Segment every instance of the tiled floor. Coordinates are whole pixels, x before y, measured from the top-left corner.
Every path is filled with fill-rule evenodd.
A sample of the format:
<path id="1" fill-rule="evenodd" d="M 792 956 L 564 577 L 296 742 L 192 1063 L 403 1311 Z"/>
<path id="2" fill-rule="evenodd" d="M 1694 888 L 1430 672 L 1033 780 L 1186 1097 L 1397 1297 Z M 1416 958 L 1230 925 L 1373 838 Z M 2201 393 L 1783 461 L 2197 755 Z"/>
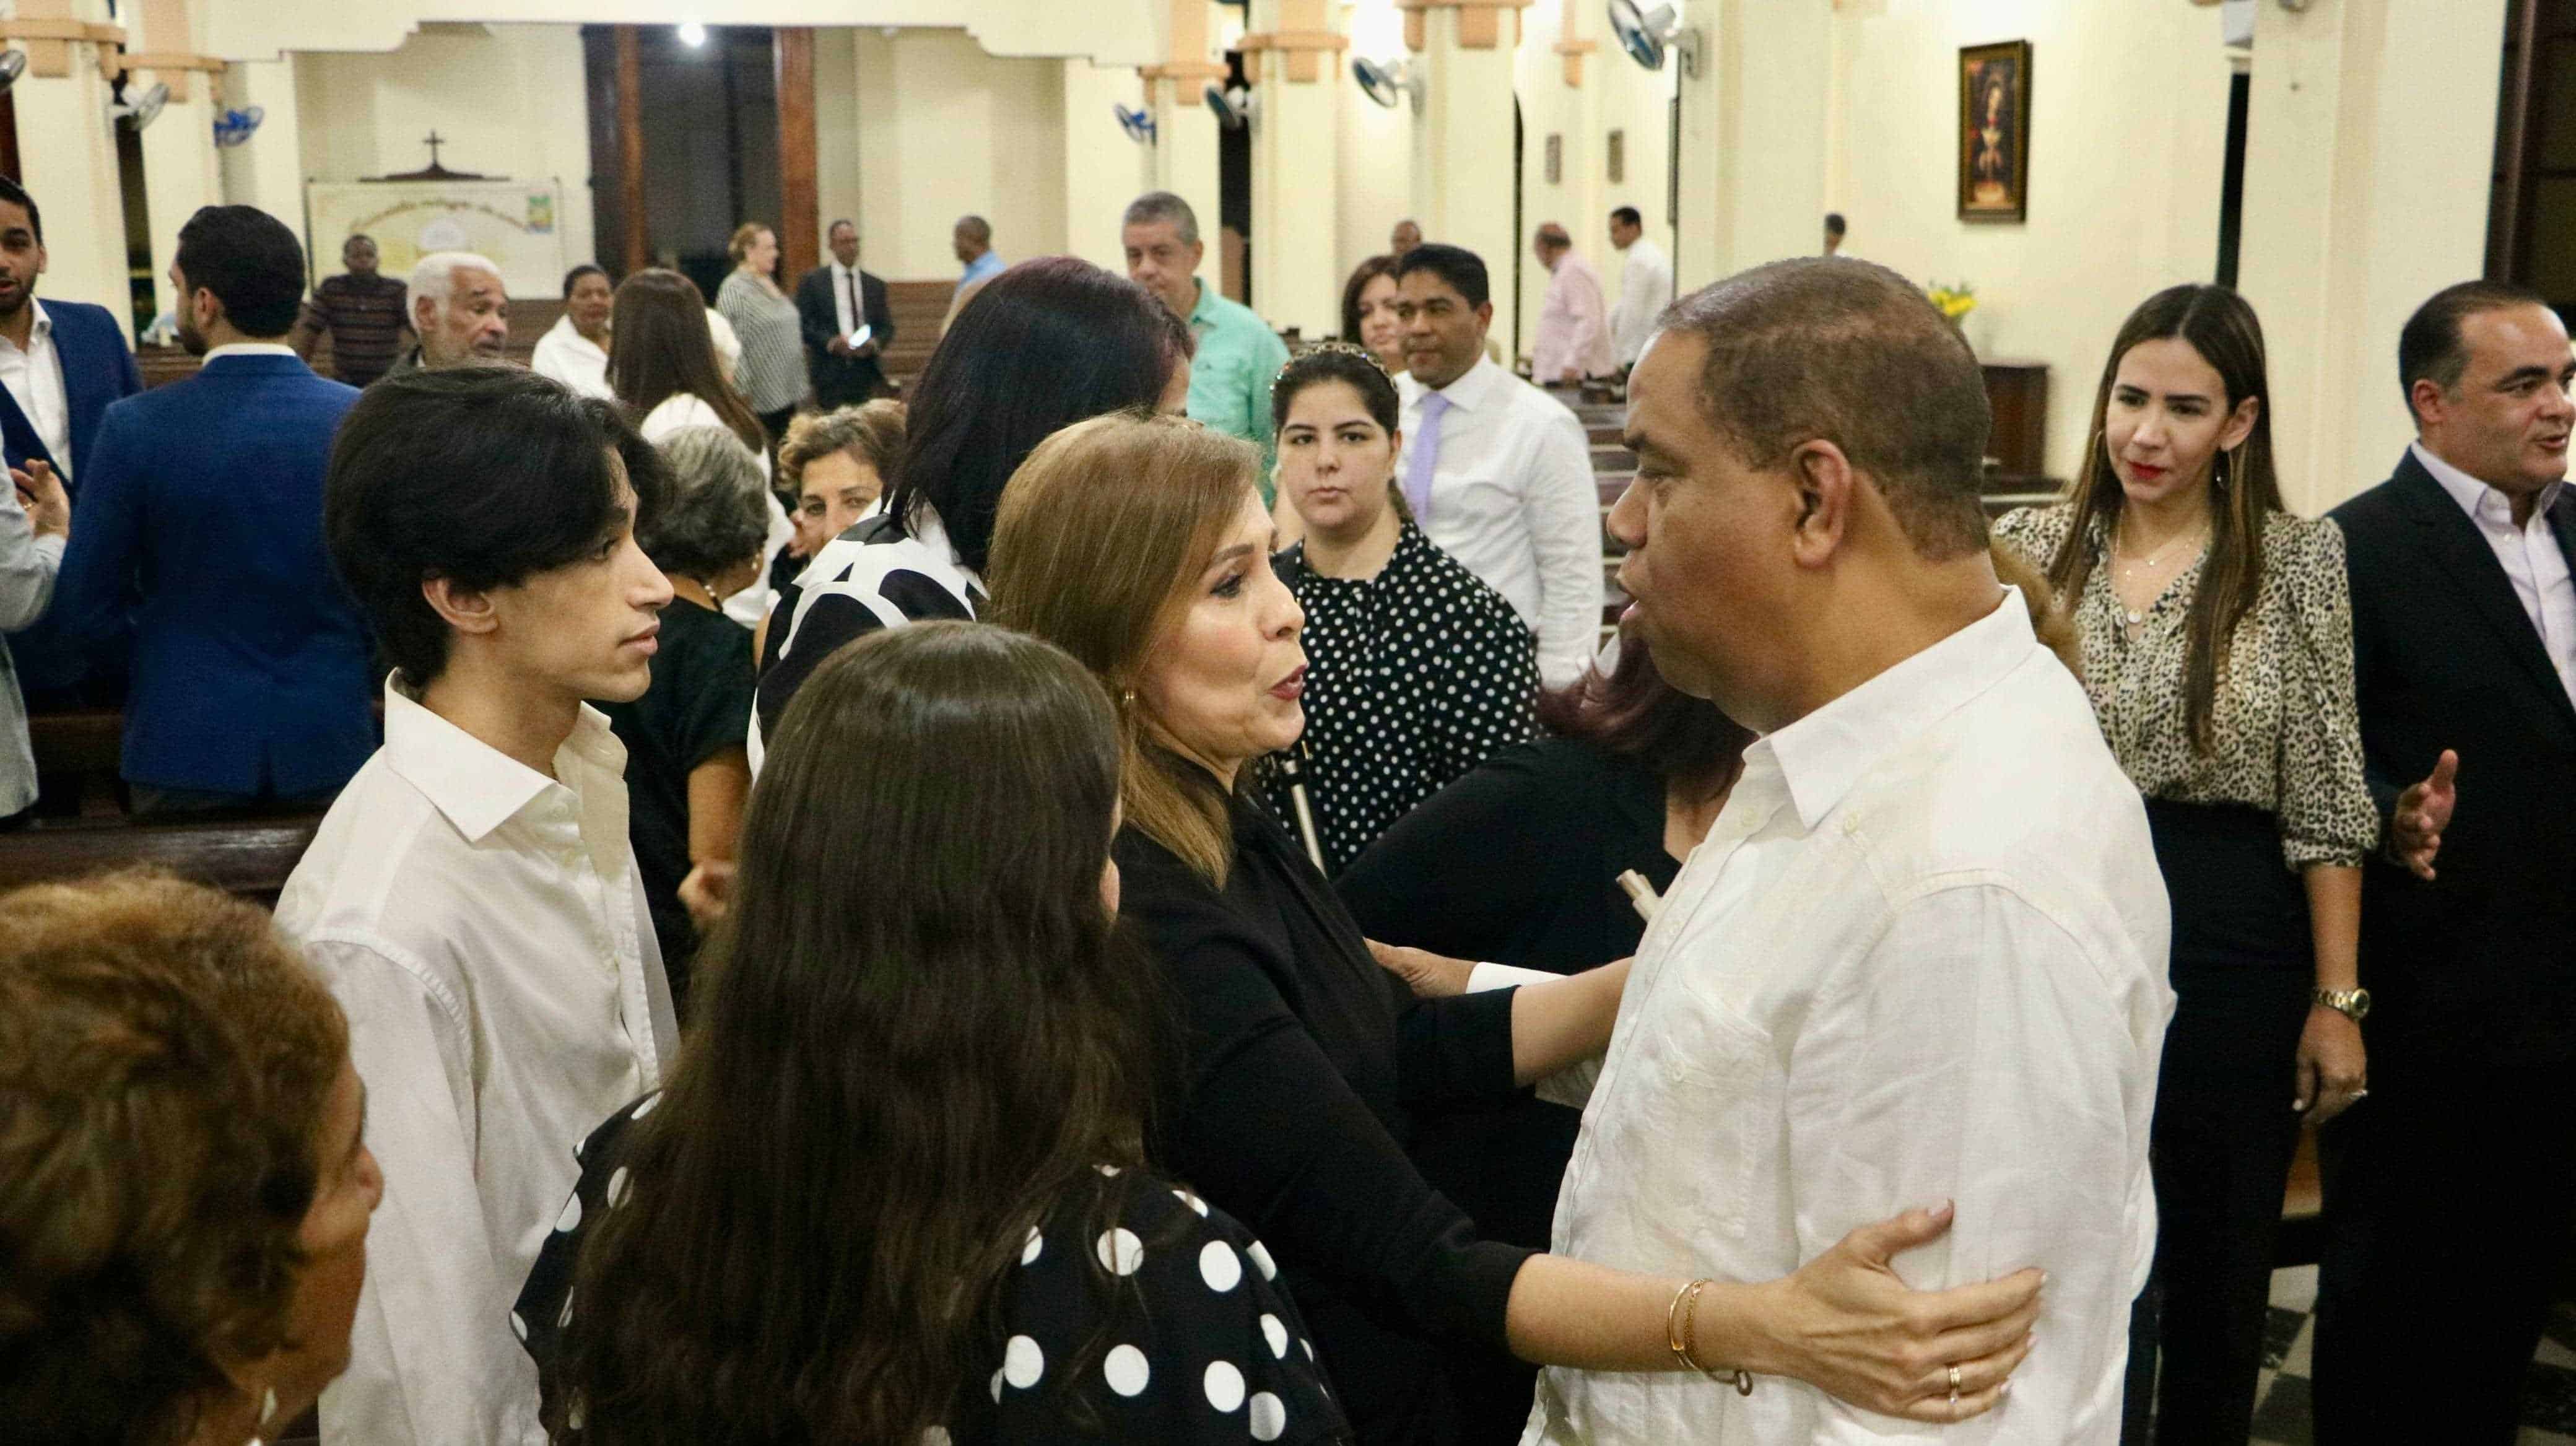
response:
<path id="1" fill-rule="evenodd" d="M 2279 1270 L 2274 1275 L 2265 1357 L 2251 1446 L 2310 1446 L 2312 1438 L 2309 1384 L 2317 1269 L 2313 1265 Z M 2527 1385 L 2519 1446 L 2576 1446 L 2576 1313 L 2561 1305 L 2535 1355 Z"/>

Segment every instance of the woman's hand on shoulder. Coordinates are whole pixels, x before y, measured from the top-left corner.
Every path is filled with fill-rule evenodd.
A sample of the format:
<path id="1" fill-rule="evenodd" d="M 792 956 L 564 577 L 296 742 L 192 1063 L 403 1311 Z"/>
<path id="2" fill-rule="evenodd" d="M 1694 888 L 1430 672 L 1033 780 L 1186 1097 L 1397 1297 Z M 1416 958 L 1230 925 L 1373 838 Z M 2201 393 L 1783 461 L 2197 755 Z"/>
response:
<path id="1" fill-rule="evenodd" d="M 1853 1405 L 1910 1420 L 1936 1422 L 1964 1420 L 1993 1409 L 2004 1397 L 2010 1376 L 2030 1351 L 2044 1276 L 2032 1268 L 1992 1281 L 1935 1292 L 1913 1291 L 1892 1270 L 1893 1257 L 1935 1240 L 1950 1228 L 1953 1208 L 1945 1203 L 1857 1229 L 1792 1275 L 1758 1288 L 1774 1296 L 1767 1327 L 1775 1357 L 1752 1367 L 1806 1381 Z"/>

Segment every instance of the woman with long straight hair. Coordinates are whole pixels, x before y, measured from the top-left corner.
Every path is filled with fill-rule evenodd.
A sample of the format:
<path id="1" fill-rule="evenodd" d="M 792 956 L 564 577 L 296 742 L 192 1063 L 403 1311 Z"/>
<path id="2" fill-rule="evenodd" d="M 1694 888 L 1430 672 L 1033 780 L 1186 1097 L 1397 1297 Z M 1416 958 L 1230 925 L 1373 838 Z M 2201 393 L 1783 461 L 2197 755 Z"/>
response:
<path id="1" fill-rule="evenodd" d="M 1195 1193 L 1151 1172 L 1141 1154 L 1162 1016 L 1151 971 L 1116 934 L 1121 745 L 1110 701 L 1073 659 L 1039 641 L 970 623 L 937 623 L 873 634 L 818 668 L 783 721 L 748 816 L 732 909 L 711 942 L 696 1018 L 666 1089 L 629 1107 L 583 1144 L 583 1174 L 521 1297 L 513 1322 L 539 1363 L 545 1422 L 555 1441 L 617 1446 L 773 1443 L 1340 1442 L 1349 1436 L 1261 1244 Z M 869 880 L 867 888 L 815 887 L 817 877 Z"/>
<path id="2" fill-rule="evenodd" d="M 647 441 L 657 443 L 686 426 L 717 426 L 730 431 L 769 466 L 771 437 L 741 392 L 726 378 L 707 319 L 709 314 L 696 284 L 677 271 L 651 267 L 629 276 L 613 294 L 607 383 Z M 762 549 L 762 567 L 751 583 L 723 600 L 722 612 L 745 628 L 756 627 L 767 613 L 772 593 L 765 580 L 776 558 L 794 535 L 793 525 L 772 491 L 768 498 L 769 521 Z"/>
<path id="3" fill-rule="evenodd" d="M 2046 571 L 2078 627 L 2086 686 L 2113 751 L 2142 792 L 2174 911 L 2171 978 L 2179 1002 L 2165 1044 L 2151 1151 L 2160 1216 L 2157 1264 L 2132 1329 L 2129 1432 L 2137 1440 L 2153 1397 L 2159 1441 L 2242 1442 L 2250 1430 L 2279 1208 L 2301 1123 L 2330 1120 L 2365 1093 L 2357 966 L 2362 861 L 2378 842 L 2378 813 L 2365 785 L 2354 690 L 2352 620 L 2340 530 L 2286 511 L 2274 471 L 2263 337 L 2253 309 L 2227 288 L 2186 284 L 2153 295 L 2122 325 L 2103 370 L 2084 464 L 2065 501 L 2002 518 L 1996 535 Z"/>

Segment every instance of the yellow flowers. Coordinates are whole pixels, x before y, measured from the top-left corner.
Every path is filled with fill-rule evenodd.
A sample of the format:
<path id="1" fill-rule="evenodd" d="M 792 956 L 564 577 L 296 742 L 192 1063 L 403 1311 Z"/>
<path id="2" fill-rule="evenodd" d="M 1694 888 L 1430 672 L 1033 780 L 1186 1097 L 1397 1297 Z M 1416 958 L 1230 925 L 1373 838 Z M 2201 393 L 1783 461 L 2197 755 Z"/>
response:
<path id="1" fill-rule="evenodd" d="M 1977 300 L 1973 287 L 1963 281 L 1954 286 L 1935 284 L 1927 288 L 1927 296 L 1951 322 L 1957 323 L 1976 308 Z"/>

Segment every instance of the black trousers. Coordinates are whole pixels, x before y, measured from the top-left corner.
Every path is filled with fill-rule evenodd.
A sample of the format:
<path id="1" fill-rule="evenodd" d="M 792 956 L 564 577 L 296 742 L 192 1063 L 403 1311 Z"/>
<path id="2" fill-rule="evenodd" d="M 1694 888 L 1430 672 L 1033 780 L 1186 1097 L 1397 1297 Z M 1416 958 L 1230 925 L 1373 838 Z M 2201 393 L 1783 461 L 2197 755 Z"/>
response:
<path id="1" fill-rule="evenodd" d="M 2160 1229 L 2153 1275 L 2133 1311 L 2124 1441 L 2169 1446 L 2243 1446 L 2251 1428 L 2280 1210 L 2302 1119 L 2290 1108 L 2296 1093 L 2296 1048 L 2312 1003 L 2313 950 L 2303 881 L 2284 865 L 2275 818 L 2254 808 L 2148 801 L 2150 824 L 2175 915 L 2170 975 L 2178 1003 L 2164 1046 L 2150 1148 Z M 2148 1401 L 2153 1400 L 2155 1425 L 2147 1432 Z"/>
<path id="2" fill-rule="evenodd" d="M 2320 1146 L 2326 1234 L 2314 1352 L 2315 1443 L 2319 1446 L 2435 1440 L 2451 1446 L 2505 1446 L 2515 1440 L 2524 1379 L 2567 1254 L 2576 1192 L 2576 1063 L 2498 1067 L 2451 1050 L 2416 1047 L 2384 1030 L 2371 1034 L 2370 1096 L 2322 1131 Z"/>

